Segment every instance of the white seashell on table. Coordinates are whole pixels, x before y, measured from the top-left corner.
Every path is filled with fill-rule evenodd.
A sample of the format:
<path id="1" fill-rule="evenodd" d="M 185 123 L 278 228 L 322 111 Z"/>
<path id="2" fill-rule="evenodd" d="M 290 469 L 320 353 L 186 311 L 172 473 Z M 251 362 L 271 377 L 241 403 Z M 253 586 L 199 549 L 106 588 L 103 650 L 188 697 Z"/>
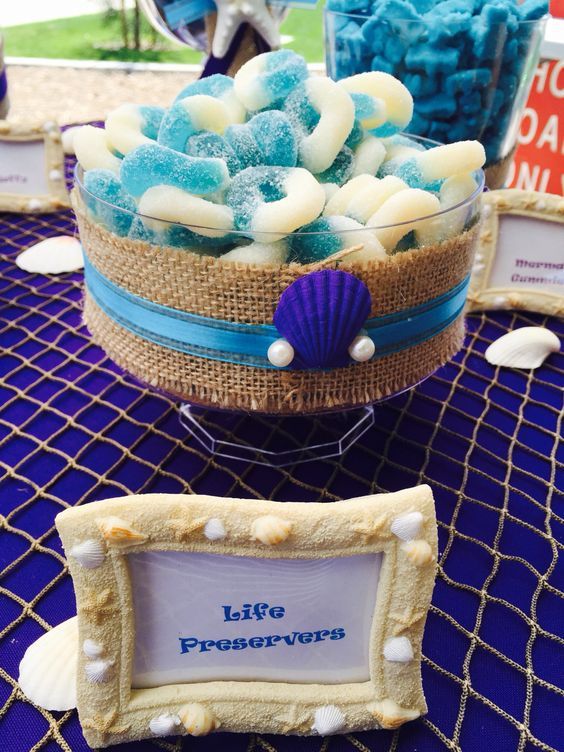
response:
<path id="1" fill-rule="evenodd" d="M 339 708 L 333 705 L 326 705 L 316 709 L 314 717 L 314 722 L 311 729 L 315 731 L 320 735 L 329 735 L 334 734 L 341 730 L 345 723 L 345 716 Z"/>
<path id="2" fill-rule="evenodd" d="M 534 369 L 539 367 L 551 353 L 560 351 L 561 342 L 555 333 L 543 327 L 524 327 L 514 330 L 504 335 L 491 344 L 485 352 L 486 359 L 491 365 L 528 369 Z"/>
<path id="3" fill-rule="evenodd" d="M 77 703 L 76 687 L 77 679 L 78 629 L 77 617 L 72 617 L 47 632 L 27 649 L 20 664 L 18 682 L 23 692 L 30 701 L 48 710 L 65 711 L 75 707 Z"/>
<path id="4" fill-rule="evenodd" d="M 78 238 L 63 235 L 45 239 L 31 246 L 17 256 L 16 265 L 21 269 L 29 273 L 52 274 L 58 274 L 80 270 L 84 265 L 82 247 Z"/>

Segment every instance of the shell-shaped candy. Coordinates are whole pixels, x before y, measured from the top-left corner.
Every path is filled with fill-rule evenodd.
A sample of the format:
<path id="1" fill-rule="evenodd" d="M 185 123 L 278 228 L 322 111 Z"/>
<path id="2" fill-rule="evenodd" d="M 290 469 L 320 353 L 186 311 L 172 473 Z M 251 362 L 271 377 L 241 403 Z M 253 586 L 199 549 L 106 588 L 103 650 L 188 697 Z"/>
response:
<path id="1" fill-rule="evenodd" d="M 291 345 L 295 351 L 294 368 L 321 368 L 345 366 L 351 363 L 349 348 L 361 330 L 371 310 L 371 298 L 369 290 L 363 282 L 353 275 L 340 270 L 325 269 L 310 273 L 297 279 L 282 293 L 273 318 L 277 330 Z"/>
<path id="2" fill-rule="evenodd" d="M 419 511 L 414 511 L 395 517 L 392 522 L 390 528 L 391 532 L 397 537 L 405 541 L 414 540 L 419 534 L 423 520 L 423 516 Z"/>
<path id="3" fill-rule="evenodd" d="M 83 643 L 83 653 L 90 659 L 96 659 L 101 657 L 104 651 L 103 646 L 99 643 L 89 638 L 86 638 Z"/>
<path id="4" fill-rule="evenodd" d="M 70 549 L 69 554 L 78 561 L 81 566 L 87 569 L 92 569 L 101 566 L 104 560 L 105 552 L 103 545 L 98 540 L 92 539 L 88 539 L 75 545 Z"/>
<path id="5" fill-rule="evenodd" d="M 176 715 L 166 713 L 151 719 L 149 725 L 150 731 L 157 736 L 166 736 L 174 734 L 180 724 L 180 718 Z"/>
<path id="6" fill-rule="evenodd" d="M 196 703 L 191 703 L 182 707 L 178 715 L 187 732 L 193 736 L 203 736 L 212 732 L 218 728 L 220 724 L 213 712 L 203 705 Z"/>
<path id="7" fill-rule="evenodd" d="M 77 676 L 78 630 L 77 617 L 72 617 L 44 634 L 27 649 L 19 667 L 19 684 L 26 697 L 37 705 L 48 710 L 65 711 L 75 707 L 77 703 L 76 689 Z"/>
<path id="8" fill-rule="evenodd" d="M 406 542 L 402 546 L 403 551 L 405 552 L 409 560 L 416 566 L 424 566 L 434 561 L 434 557 L 432 549 L 429 543 L 424 540 L 420 539 Z"/>
<path id="9" fill-rule="evenodd" d="M 387 661 L 404 663 L 414 659 L 413 648 L 409 639 L 405 636 L 389 638 L 384 644 L 383 653 L 384 657 Z"/>
<path id="10" fill-rule="evenodd" d="M 326 705 L 316 709 L 314 717 L 314 722 L 311 729 L 323 736 L 338 733 L 343 727 L 345 723 L 345 716 L 339 708 L 333 705 Z"/>
<path id="11" fill-rule="evenodd" d="M 204 528 L 204 534 L 206 538 L 213 541 L 222 539 L 226 537 L 226 530 L 224 525 L 221 519 L 217 518 L 210 518 L 207 522 Z"/>
<path id="12" fill-rule="evenodd" d="M 560 350 L 560 341 L 555 333 L 543 327 L 523 327 L 514 330 L 504 335 L 491 344 L 487 349 L 485 353 L 486 360 L 493 365 L 527 369 L 537 369 L 550 354 Z"/>
<path id="13" fill-rule="evenodd" d="M 273 515 L 266 515 L 256 519 L 252 524 L 251 529 L 251 537 L 267 545 L 276 545 L 287 539 L 290 534 L 292 527 L 292 523 L 288 521 Z"/>
<path id="14" fill-rule="evenodd" d="M 112 662 L 106 660 L 98 659 L 97 660 L 89 661 L 85 664 L 85 674 L 88 681 L 92 683 L 103 683 L 108 681 L 112 665 Z"/>
<path id="15" fill-rule="evenodd" d="M 133 545 L 141 543 L 146 540 L 147 536 L 135 530 L 128 521 L 116 516 L 109 516 L 98 521 L 98 526 L 105 540 L 116 545 Z"/>

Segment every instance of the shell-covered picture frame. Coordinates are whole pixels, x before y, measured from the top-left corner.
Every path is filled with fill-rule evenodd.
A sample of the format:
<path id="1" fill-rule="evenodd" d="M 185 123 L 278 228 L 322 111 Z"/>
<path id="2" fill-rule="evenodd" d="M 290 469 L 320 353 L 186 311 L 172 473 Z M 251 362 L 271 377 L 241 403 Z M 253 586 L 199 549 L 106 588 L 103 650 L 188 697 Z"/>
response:
<path id="1" fill-rule="evenodd" d="M 57 124 L 53 121 L 30 125 L 0 120 L 0 210 L 21 213 L 44 213 L 56 211 L 71 206 L 65 182 L 64 155 L 61 140 L 61 132 Z"/>
<path id="2" fill-rule="evenodd" d="M 433 497 L 428 485 L 333 503 L 288 503 L 168 494 L 141 495 L 102 501 L 63 511 L 55 520 L 66 552 L 76 594 L 78 617 L 64 622 L 43 636 L 27 650 L 20 666 L 20 686 L 29 699 L 49 708 L 62 710 L 77 706 L 85 738 L 93 748 L 138 739 L 182 734 L 201 735 L 219 731 L 304 735 L 325 735 L 380 728 L 393 729 L 426 713 L 420 670 L 423 630 L 436 574 L 437 536 Z"/>
<path id="3" fill-rule="evenodd" d="M 526 310 L 561 316 L 564 312 L 564 197 L 559 195 L 511 189 L 489 191 L 483 196 L 482 221 L 475 261 L 468 296 L 468 310 Z"/>

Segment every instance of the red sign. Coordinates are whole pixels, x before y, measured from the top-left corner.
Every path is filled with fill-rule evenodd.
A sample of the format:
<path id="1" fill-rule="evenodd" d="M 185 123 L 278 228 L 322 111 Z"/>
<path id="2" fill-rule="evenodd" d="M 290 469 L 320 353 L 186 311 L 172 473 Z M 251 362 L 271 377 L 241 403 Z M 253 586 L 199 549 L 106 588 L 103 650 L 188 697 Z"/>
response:
<path id="1" fill-rule="evenodd" d="M 507 185 L 512 188 L 560 194 L 564 194 L 564 60 L 542 60 L 537 69 L 527 104 L 522 119 L 518 141 L 519 145 L 516 156 L 508 177 Z"/>

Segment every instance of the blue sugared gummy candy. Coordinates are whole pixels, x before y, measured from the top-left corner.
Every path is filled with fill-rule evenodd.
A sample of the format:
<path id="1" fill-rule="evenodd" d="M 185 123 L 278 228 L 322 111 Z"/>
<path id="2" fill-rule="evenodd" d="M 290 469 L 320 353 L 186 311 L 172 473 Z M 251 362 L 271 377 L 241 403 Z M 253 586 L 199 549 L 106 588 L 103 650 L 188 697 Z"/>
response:
<path id="1" fill-rule="evenodd" d="M 280 200 L 284 197 L 284 183 L 289 173 L 289 168 L 268 166 L 257 166 L 247 168 L 235 175 L 226 192 L 226 203 L 233 210 L 235 226 L 239 231 L 250 232 L 254 215 L 258 207 L 264 202 L 268 203 Z"/>
<path id="2" fill-rule="evenodd" d="M 202 78 L 192 82 L 182 89 L 173 102 L 176 102 L 187 97 L 197 95 L 207 95 L 217 98 L 221 98 L 226 92 L 230 92 L 233 88 L 233 78 L 222 74 L 213 74 L 213 75 Z"/>
<path id="3" fill-rule="evenodd" d="M 120 236 L 127 236 L 137 209 L 136 204 L 132 197 L 127 193 L 118 177 L 112 171 L 103 169 L 92 169 L 85 172 L 83 180 L 86 191 L 84 199 L 87 206 L 100 223 L 104 225 L 111 231 Z"/>
<path id="4" fill-rule="evenodd" d="M 343 245 L 342 239 L 337 233 L 333 232 L 331 217 L 321 217 L 302 227 L 299 231 L 288 236 L 289 260 L 303 264 L 312 263 L 322 260 L 342 249 Z"/>
<path id="5" fill-rule="evenodd" d="M 289 118 L 284 112 L 277 110 L 271 110 L 257 114 L 248 122 L 247 126 L 250 130 L 262 155 L 261 164 L 272 166 L 281 166 L 292 167 L 296 165 L 298 153 L 298 146 L 296 136 Z"/>
<path id="6" fill-rule="evenodd" d="M 234 149 L 226 139 L 218 134 L 210 132 L 201 132 L 189 138 L 186 145 L 186 153 L 191 156 L 201 158 L 220 158 L 224 160 L 231 176 L 240 170 L 242 166 Z"/>
<path id="7" fill-rule="evenodd" d="M 158 185 L 167 185 L 179 188 L 196 195 L 204 196 L 222 189 L 227 185 L 229 178 L 228 170 L 224 160 L 215 158 L 195 158 L 157 144 L 143 144 L 127 154 L 121 165 L 120 176 L 125 190 L 133 196 L 140 196 L 151 187 Z"/>

